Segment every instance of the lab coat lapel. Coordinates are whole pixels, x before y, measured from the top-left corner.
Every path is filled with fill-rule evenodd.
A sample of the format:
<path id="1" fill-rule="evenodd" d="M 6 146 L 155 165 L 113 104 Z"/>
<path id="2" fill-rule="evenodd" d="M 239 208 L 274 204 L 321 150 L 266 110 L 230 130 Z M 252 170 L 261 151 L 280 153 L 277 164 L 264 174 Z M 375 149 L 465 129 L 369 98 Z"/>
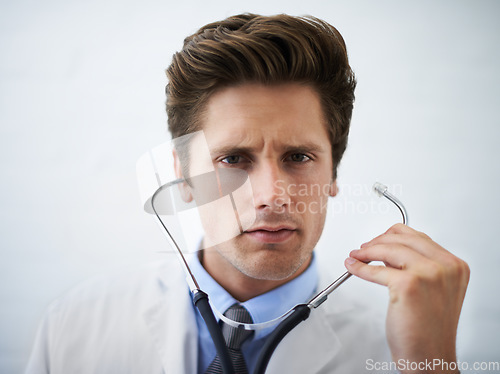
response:
<path id="1" fill-rule="evenodd" d="M 332 322 L 334 317 L 332 312 L 325 308 L 320 308 L 312 310 L 309 319 L 300 324 L 286 336 L 276 350 L 270 361 L 267 373 L 271 374 L 288 373 L 321 373 L 324 366 L 332 367 L 332 363 L 335 359 L 341 348 L 341 344 L 339 339 L 332 326 Z"/>
<path id="2" fill-rule="evenodd" d="M 160 289 L 158 296 L 146 309 L 144 316 L 145 321 L 160 357 L 165 374 L 175 374 L 182 373 L 191 374 L 197 372 L 198 340 L 198 334 L 195 316 L 188 290 L 182 273 L 178 271 L 179 276 L 172 278 L 170 273 L 168 284 L 163 275 L 173 270 L 164 268 L 158 284 Z"/>

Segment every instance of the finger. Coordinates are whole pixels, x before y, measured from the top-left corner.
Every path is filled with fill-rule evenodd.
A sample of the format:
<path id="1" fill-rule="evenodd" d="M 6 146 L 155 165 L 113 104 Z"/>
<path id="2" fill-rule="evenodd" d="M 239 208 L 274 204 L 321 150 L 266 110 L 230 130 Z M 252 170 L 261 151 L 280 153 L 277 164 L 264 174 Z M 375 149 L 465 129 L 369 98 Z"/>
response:
<path id="1" fill-rule="evenodd" d="M 428 262 L 429 260 L 419 253 L 403 245 L 391 243 L 386 244 L 380 244 L 374 245 L 358 250 L 351 251 L 350 256 L 355 258 L 360 261 L 366 263 L 373 261 L 382 261 L 388 266 L 402 270 L 414 267 L 424 261 Z"/>
<path id="2" fill-rule="evenodd" d="M 426 257 L 434 259 L 443 259 L 451 253 L 430 239 L 429 237 L 422 233 L 412 233 L 408 234 L 404 233 L 387 233 L 377 237 L 370 241 L 361 245 L 363 249 L 374 245 L 389 244 L 399 244 L 413 249 Z"/>
<path id="3" fill-rule="evenodd" d="M 427 235 L 401 223 L 399 223 L 392 226 L 383 233 L 379 235 L 370 241 L 363 244 L 367 244 L 372 241 L 389 234 L 402 235 L 406 234 L 407 235 L 412 235 L 421 236 L 430 239 Z"/>
<path id="4" fill-rule="evenodd" d="M 415 232 L 417 231 L 413 229 L 408 226 L 401 223 L 397 223 L 399 224 L 395 224 L 388 229 L 383 233 L 377 236 L 371 240 L 367 242 L 362 244 L 362 246 L 369 243 L 374 240 L 387 234 L 399 234 Z"/>
<path id="5" fill-rule="evenodd" d="M 396 277 L 400 271 L 389 267 L 374 265 L 369 265 L 357 260 L 356 258 L 350 257 L 345 260 L 345 265 L 348 271 L 352 274 L 362 279 L 375 283 L 386 286 L 389 284 L 390 279 Z"/>
<path id="6" fill-rule="evenodd" d="M 400 234 L 407 233 L 414 233 L 418 232 L 418 231 L 411 227 L 407 225 L 400 223 L 398 223 L 393 225 L 385 232 L 390 233 L 402 233 Z"/>

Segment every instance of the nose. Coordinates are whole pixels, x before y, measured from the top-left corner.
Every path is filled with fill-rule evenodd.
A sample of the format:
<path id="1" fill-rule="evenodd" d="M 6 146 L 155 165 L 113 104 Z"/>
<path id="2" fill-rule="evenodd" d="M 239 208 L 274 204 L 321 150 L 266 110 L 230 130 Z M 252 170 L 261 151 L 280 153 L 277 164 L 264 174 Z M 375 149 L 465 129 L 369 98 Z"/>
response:
<path id="1" fill-rule="evenodd" d="M 279 162 L 269 161 L 263 161 L 254 167 L 254 168 L 250 174 L 250 179 L 254 197 L 254 203 L 257 210 L 268 210 L 272 212 L 281 212 L 290 205 L 290 196 L 287 188 L 288 184 L 286 174 L 279 165 Z"/>

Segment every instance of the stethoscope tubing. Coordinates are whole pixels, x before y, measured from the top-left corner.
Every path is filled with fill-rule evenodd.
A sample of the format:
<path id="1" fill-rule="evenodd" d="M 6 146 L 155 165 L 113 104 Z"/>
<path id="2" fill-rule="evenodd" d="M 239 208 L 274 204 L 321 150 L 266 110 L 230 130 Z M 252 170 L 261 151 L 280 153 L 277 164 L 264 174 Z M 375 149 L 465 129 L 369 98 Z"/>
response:
<path id="1" fill-rule="evenodd" d="M 208 295 L 200 289 L 198 284 L 188 265 L 184 256 L 177 243 L 159 216 L 154 206 L 155 193 L 152 197 L 151 204 L 157 220 L 171 246 L 175 248 L 186 276 L 187 281 L 192 295 L 193 302 L 206 324 L 216 349 L 217 355 L 220 357 L 223 374 L 235 374 L 234 369 L 224 337 L 210 305 Z M 258 358 L 256 364 L 253 374 L 264 374 L 268 364 L 276 348 L 285 336 L 299 324 L 309 318 L 312 309 L 316 308 L 326 301 L 330 293 L 331 293 L 353 275 L 349 272 L 345 272 L 331 284 L 318 294 L 306 304 L 300 304 L 296 305 L 270 334 L 262 348 Z M 386 186 L 376 183 L 373 189 L 381 196 L 383 196 L 396 205 L 401 212 L 403 224 L 408 224 L 408 215 L 406 210 L 402 203 L 393 195 L 388 192 Z"/>
<path id="2" fill-rule="evenodd" d="M 199 311 L 208 329 L 215 346 L 218 357 L 219 355 L 223 373 L 233 374 L 235 372 L 224 337 L 223 336 L 222 331 L 213 313 L 211 306 L 210 307 L 208 296 L 205 292 L 199 290 L 193 294 L 193 303 Z"/>

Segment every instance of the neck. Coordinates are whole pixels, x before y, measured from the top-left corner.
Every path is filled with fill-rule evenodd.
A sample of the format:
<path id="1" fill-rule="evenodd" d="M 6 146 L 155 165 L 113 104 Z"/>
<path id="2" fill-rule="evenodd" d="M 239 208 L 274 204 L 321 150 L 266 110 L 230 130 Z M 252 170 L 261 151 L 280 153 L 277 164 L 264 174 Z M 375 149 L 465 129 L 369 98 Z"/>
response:
<path id="1" fill-rule="evenodd" d="M 230 263 L 227 259 L 222 256 L 215 250 L 203 250 L 199 252 L 200 263 L 214 280 L 222 287 L 233 297 L 238 301 L 243 302 L 272 290 L 288 282 L 297 277 L 305 271 L 310 264 L 312 256 L 306 261 L 291 275 L 283 279 L 258 279 L 245 274 Z"/>

